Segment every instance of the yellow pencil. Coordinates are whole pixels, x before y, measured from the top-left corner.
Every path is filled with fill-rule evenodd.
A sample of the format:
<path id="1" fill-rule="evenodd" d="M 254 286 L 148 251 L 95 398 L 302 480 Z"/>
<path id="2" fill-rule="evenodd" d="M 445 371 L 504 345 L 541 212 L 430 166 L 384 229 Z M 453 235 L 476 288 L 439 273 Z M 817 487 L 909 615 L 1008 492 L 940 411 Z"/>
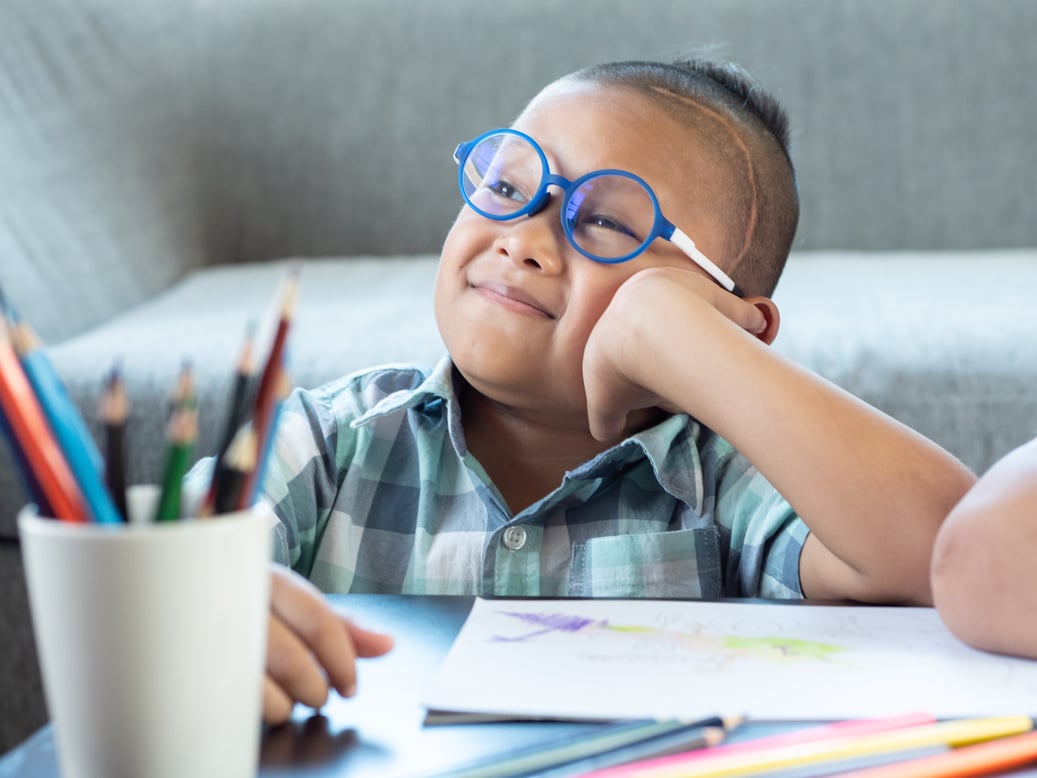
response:
<path id="1" fill-rule="evenodd" d="M 707 755 L 694 763 L 668 771 L 651 771 L 652 778 L 729 778 L 733 776 L 752 776 L 767 772 L 859 756 L 896 751 L 907 751 L 934 745 L 960 746 L 1023 733 L 1033 729 L 1033 720 L 1028 716 L 1004 716 L 954 720 L 917 726 L 885 733 L 835 739 L 711 758 Z"/>

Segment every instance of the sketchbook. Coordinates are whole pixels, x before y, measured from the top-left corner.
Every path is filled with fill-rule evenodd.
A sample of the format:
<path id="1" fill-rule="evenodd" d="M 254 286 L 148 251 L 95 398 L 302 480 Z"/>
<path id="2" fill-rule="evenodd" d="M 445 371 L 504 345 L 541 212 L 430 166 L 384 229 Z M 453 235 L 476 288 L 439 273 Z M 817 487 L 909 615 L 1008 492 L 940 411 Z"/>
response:
<path id="1" fill-rule="evenodd" d="M 716 715 L 742 715 L 754 720 L 797 721 L 878 717 L 923 710 L 939 718 L 1037 713 L 1037 662 L 986 653 L 970 648 L 949 634 L 933 608 L 648 600 L 478 600 L 422 699 L 428 722 L 525 719 L 600 720 L 656 718 L 700 719 Z"/>

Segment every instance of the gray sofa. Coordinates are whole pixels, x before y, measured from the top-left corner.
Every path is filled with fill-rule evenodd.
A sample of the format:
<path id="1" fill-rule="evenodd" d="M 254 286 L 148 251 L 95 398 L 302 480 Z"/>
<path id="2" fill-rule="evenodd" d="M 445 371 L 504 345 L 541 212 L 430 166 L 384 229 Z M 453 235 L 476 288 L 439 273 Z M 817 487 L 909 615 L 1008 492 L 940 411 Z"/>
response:
<path id="1" fill-rule="evenodd" d="M 1037 289 L 1037 49 L 1035 0 L 639 0 L 526 0 L 501 4 L 469 0 L 4 0 L 0 10 L 0 287 L 42 337 L 72 393 L 92 425 L 102 376 L 119 357 L 130 385 L 131 480 L 155 479 L 165 403 L 183 359 L 190 359 L 202 390 L 200 454 L 212 451 L 236 355 L 249 321 L 264 313 L 290 258 L 303 258 L 301 300 L 291 341 L 291 374 L 297 385 L 312 385 L 367 364 L 395 361 L 432 362 L 442 351 L 429 304 L 437 250 L 459 205 L 451 153 L 456 142 L 508 122 L 543 83 L 587 63 L 624 58 L 672 58 L 705 50 L 742 62 L 785 102 L 792 119 L 803 212 L 793 257 L 774 297 L 784 313 L 776 348 L 938 441 L 977 471 L 1037 432 L 1037 314 L 1031 300 Z M 25 498 L 3 446 L 0 462 L 0 751 L 11 747 L 45 721 L 13 516 Z"/>

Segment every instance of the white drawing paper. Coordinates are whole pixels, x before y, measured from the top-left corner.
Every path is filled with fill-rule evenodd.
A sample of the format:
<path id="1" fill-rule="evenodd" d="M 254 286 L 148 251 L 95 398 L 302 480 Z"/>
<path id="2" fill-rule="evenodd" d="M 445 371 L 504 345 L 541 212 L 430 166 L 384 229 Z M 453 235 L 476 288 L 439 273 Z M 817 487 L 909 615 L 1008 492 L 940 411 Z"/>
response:
<path id="1" fill-rule="evenodd" d="M 816 605 L 811 604 L 632 600 L 478 600 L 422 702 L 432 711 L 454 711 L 503 718 L 522 717 L 572 719 L 663 718 L 697 719 L 714 715 L 741 714 L 757 720 L 826 720 L 894 715 L 908 711 L 926 711 L 940 718 L 1033 713 L 1037 707 L 1037 662 L 974 651 L 951 635 L 932 608 Z"/>

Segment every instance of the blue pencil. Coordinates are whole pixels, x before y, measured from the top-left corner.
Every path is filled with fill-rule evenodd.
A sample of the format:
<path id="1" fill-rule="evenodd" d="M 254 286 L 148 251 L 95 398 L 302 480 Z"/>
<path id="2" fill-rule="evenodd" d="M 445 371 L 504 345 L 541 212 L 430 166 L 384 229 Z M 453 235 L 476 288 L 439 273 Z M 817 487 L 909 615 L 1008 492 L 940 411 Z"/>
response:
<path id="1" fill-rule="evenodd" d="M 673 720 L 644 720 L 604 723 L 600 729 L 558 741 L 549 741 L 541 745 L 532 745 L 514 752 L 479 760 L 466 767 L 452 769 L 449 774 L 453 778 L 503 778 L 521 775 L 541 775 L 556 771 L 558 775 L 574 775 L 584 772 L 585 760 L 592 760 L 616 752 L 626 752 L 629 747 L 642 746 L 664 739 L 671 745 L 670 737 L 680 732 L 684 750 L 707 748 L 721 741 L 728 728 L 728 723 L 723 717 L 713 717 L 696 722 Z M 579 766 L 570 772 L 566 766 Z"/>
<path id="2" fill-rule="evenodd" d="M 239 505 L 239 509 L 244 509 L 249 507 L 259 500 L 262 491 L 263 479 L 273 448 L 277 425 L 280 418 L 282 405 L 290 390 L 290 384 L 287 373 L 283 367 L 278 378 L 277 397 L 275 397 L 267 428 L 264 432 L 262 441 L 258 442 L 259 448 L 251 494 L 242 496 L 249 498 L 249 503 Z"/>
<path id="3" fill-rule="evenodd" d="M 53 434 L 82 493 L 93 520 L 102 523 L 121 523 L 122 519 L 102 479 L 103 459 L 81 416 L 52 365 L 44 353 L 33 331 L 24 323 L 18 323 L 12 329 L 11 338 L 22 364 L 23 369 L 42 409 Z"/>

